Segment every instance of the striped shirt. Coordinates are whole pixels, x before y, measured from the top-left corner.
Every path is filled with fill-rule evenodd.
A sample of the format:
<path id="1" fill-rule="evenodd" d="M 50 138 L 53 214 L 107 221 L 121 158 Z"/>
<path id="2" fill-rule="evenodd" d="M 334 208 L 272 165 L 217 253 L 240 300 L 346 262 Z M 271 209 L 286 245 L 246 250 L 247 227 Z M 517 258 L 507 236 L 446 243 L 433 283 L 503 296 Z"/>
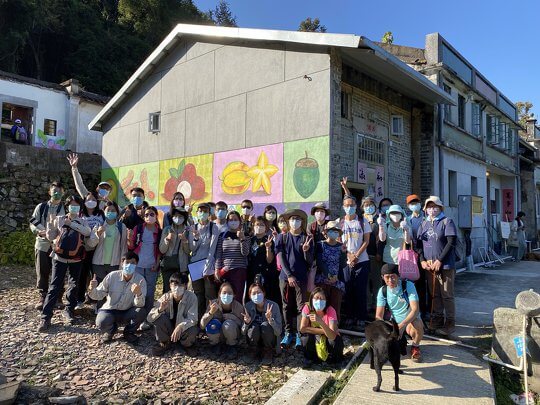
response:
<path id="1" fill-rule="evenodd" d="M 215 258 L 215 269 L 218 270 L 224 268 L 228 270 L 240 268 L 247 268 L 248 258 L 250 247 L 250 238 L 246 238 L 241 242 L 235 233 L 231 232 L 225 232 L 220 235 L 217 244 Z"/>

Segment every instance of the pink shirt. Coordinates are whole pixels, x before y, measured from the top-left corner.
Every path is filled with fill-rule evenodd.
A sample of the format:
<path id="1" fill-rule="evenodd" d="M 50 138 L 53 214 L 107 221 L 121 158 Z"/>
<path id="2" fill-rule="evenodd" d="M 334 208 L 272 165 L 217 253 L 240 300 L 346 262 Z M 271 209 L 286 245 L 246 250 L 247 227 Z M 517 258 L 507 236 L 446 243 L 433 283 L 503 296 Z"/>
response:
<path id="1" fill-rule="evenodd" d="M 336 312 L 334 308 L 330 306 L 328 306 L 325 314 L 322 318 L 322 319 L 326 324 L 330 326 L 331 322 L 337 322 L 337 316 Z M 310 311 L 308 305 L 304 305 L 303 309 L 302 310 L 302 316 L 305 317 L 309 317 L 310 313 Z"/>

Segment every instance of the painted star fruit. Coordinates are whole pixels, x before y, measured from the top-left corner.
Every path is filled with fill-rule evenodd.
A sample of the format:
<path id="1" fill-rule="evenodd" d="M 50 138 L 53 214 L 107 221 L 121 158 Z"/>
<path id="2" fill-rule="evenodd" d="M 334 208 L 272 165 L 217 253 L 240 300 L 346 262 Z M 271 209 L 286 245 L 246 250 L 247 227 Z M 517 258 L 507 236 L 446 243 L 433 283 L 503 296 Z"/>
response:
<path id="1" fill-rule="evenodd" d="M 293 174 L 293 181 L 296 191 L 304 198 L 308 198 L 316 189 L 318 185 L 320 177 L 320 174 L 318 162 L 314 159 L 308 157 L 307 150 L 305 153 L 305 158 L 301 158 L 296 162 Z"/>
<path id="2" fill-rule="evenodd" d="M 231 195 L 236 195 L 243 194 L 249 187 L 252 179 L 246 174 L 249 169 L 249 166 L 243 162 L 239 161 L 234 161 L 227 164 L 222 173 L 220 180 L 222 181 L 221 186 L 224 192 Z"/>
<path id="3" fill-rule="evenodd" d="M 268 159 L 266 154 L 263 150 L 258 157 L 257 165 L 250 168 L 247 174 L 253 181 L 252 188 L 252 192 L 257 192 L 262 187 L 269 196 L 271 193 L 271 183 L 270 178 L 278 171 L 278 167 L 274 165 L 268 163 Z"/>

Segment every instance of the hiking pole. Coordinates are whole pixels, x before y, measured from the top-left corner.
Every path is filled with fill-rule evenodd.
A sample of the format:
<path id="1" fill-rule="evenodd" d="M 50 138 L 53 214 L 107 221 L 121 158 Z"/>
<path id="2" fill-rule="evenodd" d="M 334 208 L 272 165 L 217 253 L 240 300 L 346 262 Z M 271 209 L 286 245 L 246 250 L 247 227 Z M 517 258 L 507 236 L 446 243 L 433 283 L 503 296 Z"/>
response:
<path id="1" fill-rule="evenodd" d="M 435 287 L 436 287 L 435 282 L 435 272 L 431 272 L 430 270 L 430 272 L 432 275 L 432 282 L 431 301 L 430 319 L 429 328 L 431 330 L 433 330 L 432 326 L 433 320 L 434 303 Z"/>

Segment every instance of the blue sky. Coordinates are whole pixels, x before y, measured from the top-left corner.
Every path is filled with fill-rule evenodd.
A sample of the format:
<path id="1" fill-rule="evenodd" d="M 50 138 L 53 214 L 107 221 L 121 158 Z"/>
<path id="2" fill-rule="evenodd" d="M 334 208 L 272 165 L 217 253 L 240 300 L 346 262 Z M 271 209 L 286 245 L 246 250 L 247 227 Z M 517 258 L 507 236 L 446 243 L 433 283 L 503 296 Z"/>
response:
<path id="1" fill-rule="evenodd" d="M 442 1 L 396 0 L 376 1 L 332 0 L 290 1 L 276 0 L 229 0 L 230 8 L 236 16 L 239 27 L 297 30 L 300 21 L 308 17 L 319 17 L 329 32 L 363 35 L 378 42 L 386 31 L 393 31 L 394 44 L 423 47 L 426 33 L 439 32 L 447 40 L 504 94 L 514 102 L 528 100 L 534 104 L 533 111 L 540 116 L 540 0 L 524 0 L 517 2 L 510 0 L 465 0 Z M 194 0 L 198 7 L 205 11 L 215 7 L 217 0 Z"/>

